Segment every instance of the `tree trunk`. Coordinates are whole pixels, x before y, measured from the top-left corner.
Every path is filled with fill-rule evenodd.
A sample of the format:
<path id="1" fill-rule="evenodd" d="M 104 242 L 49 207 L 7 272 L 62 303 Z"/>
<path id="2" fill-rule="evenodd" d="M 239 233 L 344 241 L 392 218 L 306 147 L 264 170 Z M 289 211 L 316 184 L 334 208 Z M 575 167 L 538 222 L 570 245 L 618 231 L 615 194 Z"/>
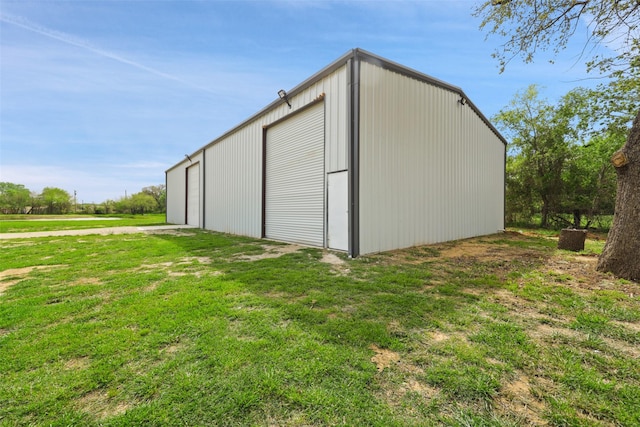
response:
<path id="1" fill-rule="evenodd" d="M 613 162 L 616 167 L 617 179 L 617 190 L 613 222 L 603 251 L 599 258 L 597 269 L 604 272 L 610 272 L 619 277 L 630 280 L 640 281 L 640 111 L 634 121 L 627 141 L 620 151 L 614 154 Z"/>
<path id="2" fill-rule="evenodd" d="M 576 209 L 574 210 L 573 211 L 573 219 L 574 217 L 573 223 L 573 227 L 577 229 L 580 228 L 582 215 L 581 211 L 577 209 Z"/>
<path id="3" fill-rule="evenodd" d="M 548 204 L 547 198 L 543 196 L 542 198 L 543 204 L 542 202 L 541 217 L 541 228 L 547 228 L 548 226 L 549 209 Z"/>

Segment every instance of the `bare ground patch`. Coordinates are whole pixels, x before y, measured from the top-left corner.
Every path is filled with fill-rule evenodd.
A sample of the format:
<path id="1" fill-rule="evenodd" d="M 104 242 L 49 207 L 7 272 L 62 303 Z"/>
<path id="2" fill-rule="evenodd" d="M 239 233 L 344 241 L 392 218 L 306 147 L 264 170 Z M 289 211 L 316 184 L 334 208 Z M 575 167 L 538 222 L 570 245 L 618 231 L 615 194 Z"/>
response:
<path id="1" fill-rule="evenodd" d="M 212 261 L 211 257 L 207 257 L 203 256 L 200 257 L 192 256 L 190 257 L 185 257 L 181 258 L 179 262 L 177 263 L 178 265 L 191 264 L 195 261 L 199 264 L 203 264 L 207 265 L 212 263 Z"/>
<path id="2" fill-rule="evenodd" d="M 32 266 L 20 268 L 3 270 L 4 271 L 0 271 L 0 296 L 10 287 L 18 283 L 23 280 L 32 272 L 36 270 L 49 271 L 56 268 L 64 267 L 67 265 L 43 265 L 39 266 Z"/>
<path id="3" fill-rule="evenodd" d="M 173 267 L 179 266 L 182 268 L 185 266 L 196 265 L 207 265 L 212 263 L 212 259 L 209 257 L 197 257 L 183 257 L 176 261 L 170 261 L 151 264 L 142 264 L 135 271 L 150 273 L 148 272 L 161 271 L 165 271 L 171 277 L 180 277 L 189 275 L 193 275 L 197 277 L 201 277 L 209 272 L 197 270 L 182 269 L 177 271 L 172 271 Z M 215 270 L 214 275 L 220 275 L 224 273 Z M 151 290 L 155 289 L 156 285 L 154 285 Z"/>
<path id="4" fill-rule="evenodd" d="M 95 390 L 87 394 L 76 400 L 76 405 L 78 409 L 91 415 L 100 420 L 122 414 L 132 407 L 131 403 L 116 400 L 110 397 L 108 392 L 105 390 Z"/>
<path id="5" fill-rule="evenodd" d="M 82 277 L 84 278 L 79 278 L 69 284 L 70 286 L 91 285 L 100 285 L 103 283 L 100 279 L 93 277 Z"/>
<path id="6" fill-rule="evenodd" d="M 455 241 L 416 247 L 387 252 L 388 263 L 420 264 L 433 259 L 444 259 L 453 261 L 457 264 L 470 261 L 499 262 L 509 262 L 515 260 L 524 260 L 531 263 L 541 261 L 546 255 L 538 249 L 533 249 L 534 243 L 528 248 L 525 242 L 532 238 L 518 232 L 505 232 L 491 235 Z M 508 244 L 504 241 L 521 242 L 521 246 Z"/>
<path id="7" fill-rule="evenodd" d="M 368 347 L 376 353 L 370 360 L 377 366 L 378 372 L 382 372 L 386 368 L 388 368 L 396 364 L 401 360 L 399 354 L 388 349 L 380 348 L 374 344 L 372 344 Z"/>
<path id="8" fill-rule="evenodd" d="M 64 365 L 64 369 L 69 370 L 83 370 L 89 368 L 90 364 L 90 358 L 88 357 L 77 357 L 79 358 L 74 358 L 67 361 Z"/>
<path id="9" fill-rule="evenodd" d="M 194 236 L 197 234 L 196 233 L 179 229 L 157 229 L 155 230 L 145 230 L 146 235 L 147 234 L 154 235 L 170 235 L 174 236 L 187 237 Z"/>
<path id="10" fill-rule="evenodd" d="M 514 414 L 525 422 L 523 424 L 529 425 L 543 426 L 548 424 L 542 417 L 546 409 L 544 403 L 536 398 L 531 391 L 532 387 L 527 376 L 521 373 L 516 379 L 504 385 L 500 393 L 494 400 L 494 405 L 498 411 L 507 414 Z"/>
<path id="11" fill-rule="evenodd" d="M 340 275 L 346 275 L 350 273 L 347 262 L 335 254 L 330 252 L 325 251 L 320 261 L 324 263 L 329 264 L 332 268 L 332 270 Z"/>
<path id="12" fill-rule="evenodd" d="M 598 258 L 594 255 L 584 255 L 566 256 L 562 254 L 557 254 L 547 260 L 542 270 L 562 280 L 563 284 L 573 289 L 581 291 L 589 291 L 607 289 L 613 289 L 612 275 L 598 272 L 596 266 Z M 616 288 L 620 286 L 617 283 Z"/>
<path id="13" fill-rule="evenodd" d="M 487 245 L 489 244 L 472 241 L 463 241 L 456 245 L 440 250 L 440 256 L 446 258 L 472 257 L 476 258 L 493 259 L 504 259 L 504 252 L 510 247 L 507 245 L 497 244 Z"/>
<path id="14" fill-rule="evenodd" d="M 237 257 L 237 259 L 245 261 L 255 261 L 265 259 L 278 258 L 284 255 L 296 252 L 302 249 L 303 247 L 298 245 L 290 244 L 285 245 L 262 245 L 263 253 L 256 255 L 242 255 Z"/>

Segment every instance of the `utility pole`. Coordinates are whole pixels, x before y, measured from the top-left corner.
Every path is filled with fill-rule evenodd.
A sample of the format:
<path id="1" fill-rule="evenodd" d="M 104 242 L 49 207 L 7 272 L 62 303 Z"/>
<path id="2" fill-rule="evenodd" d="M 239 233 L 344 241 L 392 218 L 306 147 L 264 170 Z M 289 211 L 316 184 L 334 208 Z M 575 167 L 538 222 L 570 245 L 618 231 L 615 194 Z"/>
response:
<path id="1" fill-rule="evenodd" d="M 77 192 L 78 191 L 74 190 L 74 213 L 77 213 Z"/>

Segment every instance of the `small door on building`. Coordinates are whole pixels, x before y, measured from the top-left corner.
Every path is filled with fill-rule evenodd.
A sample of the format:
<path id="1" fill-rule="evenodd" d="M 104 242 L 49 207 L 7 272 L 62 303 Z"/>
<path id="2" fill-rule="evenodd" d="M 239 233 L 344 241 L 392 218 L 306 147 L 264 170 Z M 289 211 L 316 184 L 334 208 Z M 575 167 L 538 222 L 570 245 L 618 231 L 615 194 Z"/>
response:
<path id="1" fill-rule="evenodd" d="M 267 129 L 265 151 L 265 223 L 264 233 L 266 238 L 323 247 L 325 239 L 324 180 L 324 103 L 319 103 Z"/>
<path id="2" fill-rule="evenodd" d="M 199 162 L 187 168 L 186 191 L 186 224 L 196 226 L 200 226 L 200 179 Z"/>
<path id="3" fill-rule="evenodd" d="M 329 248 L 348 251 L 348 171 L 340 171 L 340 172 L 330 173 L 327 176 L 327 202 L 328 222 L 327 245 Z"/>

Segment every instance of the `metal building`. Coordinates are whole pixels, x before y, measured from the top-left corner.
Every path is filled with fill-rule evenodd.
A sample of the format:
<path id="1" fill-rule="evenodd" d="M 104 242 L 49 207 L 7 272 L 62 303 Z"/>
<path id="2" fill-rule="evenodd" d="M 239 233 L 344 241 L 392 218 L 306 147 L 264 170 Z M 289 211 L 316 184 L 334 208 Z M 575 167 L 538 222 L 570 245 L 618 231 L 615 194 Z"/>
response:
<path id="1" fill-rule="evenodd" d="M 167 203 L 167 222 L 196 225 L 206 229 L 347 251 L 351 256 L 495 233 L 504 228 L 504 181 L 506 141 L 459 88 L 360 49 L 354 49 L 288 92 L 281 91 L 281 97 L 239 125 L 190 155 L 166 171 Z"/>

